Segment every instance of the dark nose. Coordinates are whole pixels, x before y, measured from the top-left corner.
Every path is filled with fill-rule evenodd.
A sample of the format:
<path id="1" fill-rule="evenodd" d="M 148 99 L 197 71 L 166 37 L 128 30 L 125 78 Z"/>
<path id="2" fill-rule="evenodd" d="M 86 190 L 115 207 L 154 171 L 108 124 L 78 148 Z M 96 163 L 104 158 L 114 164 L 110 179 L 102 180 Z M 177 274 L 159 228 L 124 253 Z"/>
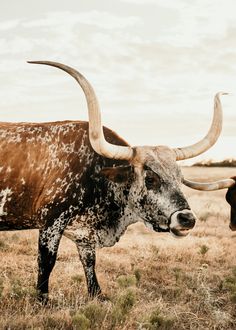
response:
<path id="1" fill-rule="evenodd" d="M 177 218 L 179 222 L 180 225 L 189 229 L 193 228 L 195 224 L 195 218 L 192 213 L 188 212 L 190 213 L 184 213 L 180 212 L 177 216 Z"/>

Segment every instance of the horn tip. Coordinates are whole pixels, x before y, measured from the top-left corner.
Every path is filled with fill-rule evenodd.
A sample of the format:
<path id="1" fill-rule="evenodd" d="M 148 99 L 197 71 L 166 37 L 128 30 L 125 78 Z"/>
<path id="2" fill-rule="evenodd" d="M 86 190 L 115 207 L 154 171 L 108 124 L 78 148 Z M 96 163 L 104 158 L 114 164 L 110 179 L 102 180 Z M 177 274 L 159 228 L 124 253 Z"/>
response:
<path id="1" fill-rule="evenodd" d="M 218 97 L 222 95 L 228 95 L 231 93 L 225 92 L 221 92 L 223 91 L 219 92 L 216 94 L 216 97 Z"/>
<path id="2" fill-rule="evenodd" d="M 43 61 L 27 61 L 27 63 L 32 64 L 39 64 L 45 62 Z"/>

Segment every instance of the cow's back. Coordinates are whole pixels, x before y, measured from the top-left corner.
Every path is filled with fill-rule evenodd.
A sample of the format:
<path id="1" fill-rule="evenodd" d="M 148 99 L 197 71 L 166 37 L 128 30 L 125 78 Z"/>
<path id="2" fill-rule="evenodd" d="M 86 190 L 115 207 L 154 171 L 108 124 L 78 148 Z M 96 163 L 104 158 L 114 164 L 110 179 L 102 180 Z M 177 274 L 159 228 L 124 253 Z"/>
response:
<path id="1" fill-rule="evenodd" d="M 51 218 L 55 217 L 70 207 L 77 208 L 78 195 L 84 192 L 83 186 L 97 165 L 104 166 L 112 166 L 120 162 L 102 158 L 93 151 L 88 138 L 88 122 L 72 122 L 66 121 L 64 122 L 42 123 L 38 124 L 24 123 L 0 123 L 0 230 L 31 228 L 37 228 L 41 226 L 44 213 L 48 213 Z M 118 135 L 105 127 L 104 131 L 106 138 L 110 143 L 121 145 L 128 145 Z"/>

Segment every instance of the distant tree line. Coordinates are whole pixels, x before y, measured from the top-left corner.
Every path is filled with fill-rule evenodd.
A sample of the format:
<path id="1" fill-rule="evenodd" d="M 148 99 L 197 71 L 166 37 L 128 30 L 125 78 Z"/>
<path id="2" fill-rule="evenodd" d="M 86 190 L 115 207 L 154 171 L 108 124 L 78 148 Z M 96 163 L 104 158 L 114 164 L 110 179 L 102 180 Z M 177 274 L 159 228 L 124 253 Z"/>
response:
<path id="1" fill-rule="evenodd" d="M 232 159 L 227 159 L 220 161 L 216 161 L 210 160 L 198 162 L 193 164 L 192 166 L 196 166 L 209 167 L 236 167 L 236 159 L 234 159 L 230 158 Z"/>

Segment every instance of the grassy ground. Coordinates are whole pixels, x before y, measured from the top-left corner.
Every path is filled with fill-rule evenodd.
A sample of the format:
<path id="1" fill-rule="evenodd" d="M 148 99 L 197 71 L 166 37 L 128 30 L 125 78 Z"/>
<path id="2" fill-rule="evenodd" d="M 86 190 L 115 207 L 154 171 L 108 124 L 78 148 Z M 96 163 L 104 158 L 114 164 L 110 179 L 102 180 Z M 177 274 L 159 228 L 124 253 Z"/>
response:
<path id="1" fill-rule="evenodd" d="M 228 230 L 229 218 L 229 208 L 224 199 L 225 191 L 206 193 L 194 191 L 183 187 L 192 208 L 200 220 L 187 238 L 177 240 L 168 234 L 151 232 L 141 224 L 135 224 L 129 228 L 118 244 L 113 247 L 99 250 L 97 254 L 97 274 L 104 292 L 110 297 L 111 301 L 102 303 L 95 300 L 88 302 L 84 275 L 74 244 L 65 238 L 61 242 L 57 262 L 52 274 L 50 284 L 50 304 L 44 308 L 36 301 L 34 287 L 37 275 L 37 231 L 0 233 L 0 329 L 165 329 L 236 329 L 236 234 Z M 234 175 L 236 170 L 232 168 L 187 168 L 183 170 L 187 178 L 207 180 Z"/>

